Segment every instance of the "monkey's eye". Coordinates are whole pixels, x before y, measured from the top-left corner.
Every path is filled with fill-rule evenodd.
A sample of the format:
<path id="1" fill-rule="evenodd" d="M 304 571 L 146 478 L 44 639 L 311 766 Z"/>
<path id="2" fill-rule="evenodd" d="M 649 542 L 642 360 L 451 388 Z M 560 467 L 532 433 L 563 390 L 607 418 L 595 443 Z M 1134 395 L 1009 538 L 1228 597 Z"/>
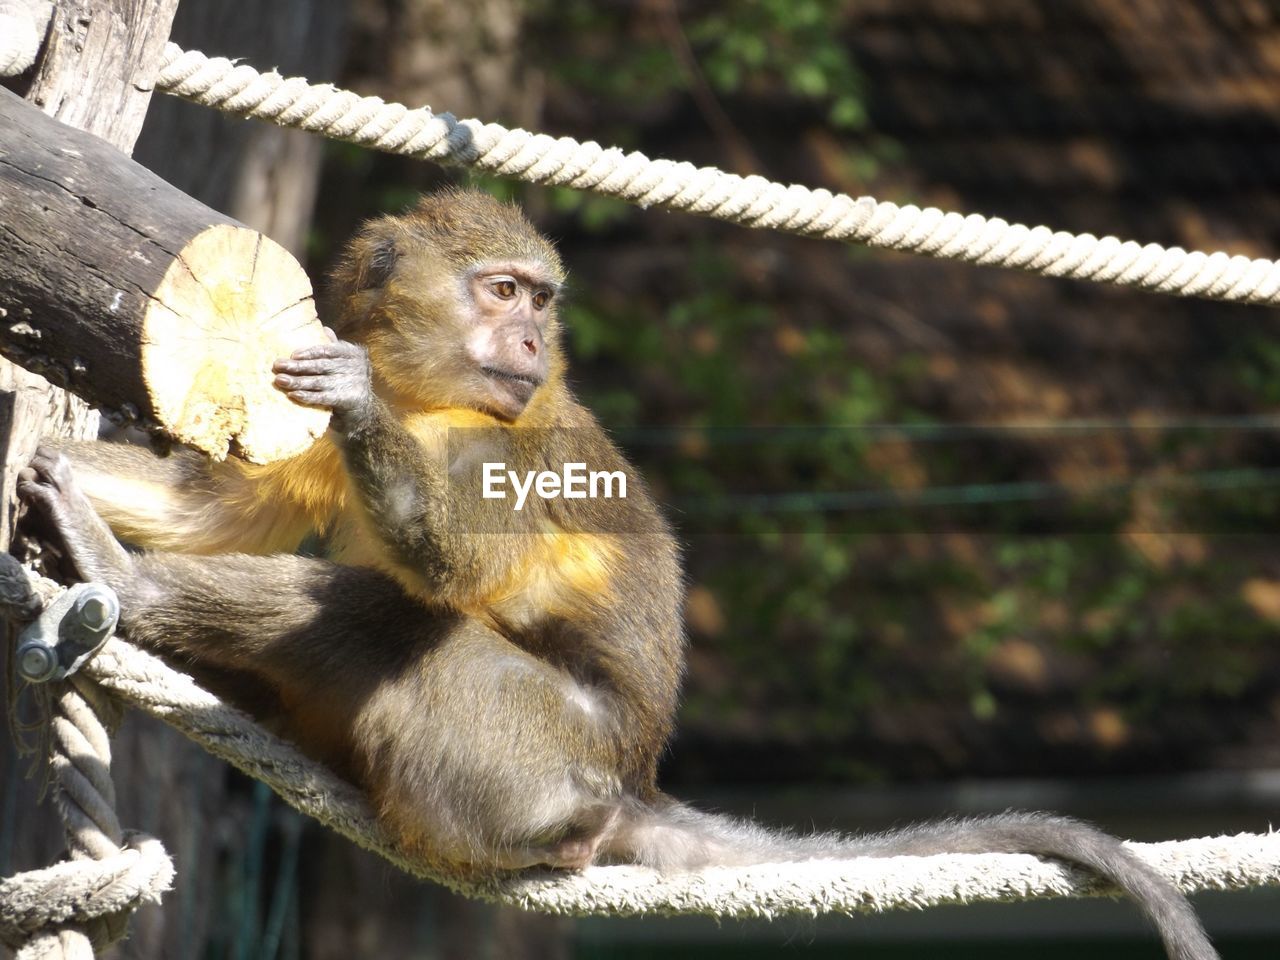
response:
<path id="1" fill-rule="evenodd" d="M 545 290 L 539 290 L 533 295 L 532 302 L 534 307 L 539 310 L 544 309 L 550 301 L 552 296 L 550 292 Z"/>
<path id="2" fill-rule="evenodd" d="M 503 299 L 511 299 L 515 297 L 517 293 L 517 285 L 514 280 L 508 279 L 504 279 L 493 282 L 492 287 L 497 296 Z"/>

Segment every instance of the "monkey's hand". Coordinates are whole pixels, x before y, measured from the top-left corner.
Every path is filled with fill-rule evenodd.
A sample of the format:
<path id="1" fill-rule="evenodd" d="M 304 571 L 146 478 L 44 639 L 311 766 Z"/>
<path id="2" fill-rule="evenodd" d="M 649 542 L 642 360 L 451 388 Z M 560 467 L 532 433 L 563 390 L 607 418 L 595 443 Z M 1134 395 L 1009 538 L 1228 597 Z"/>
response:
<path id="1" fill-rule="evenodd" d="M 65 455 L 53 447 L 41 445 L 28 466 L 18 473 L 17 491 L 20 496 L 43 511 L 57 529 L 75 566 L 85 580 L 103 582 L 120 591 L 132 575 L 133 559 L 119 543 L 74 480 L 70 463 Z"/>
<path id="2" fill-rule="evenodd" d="M 372 388 L 372 372 L 367 352 L 361 345 L 335 339 L 331 343 L 299 349 L 287 359 L 280 359 L 273 364 L 274 384 L 294 401 L 303 405 L 328 407 L 334 412 L 333 427 L 341 432 L 346 432 L 367 422 L 377 414 L 378 402 Z"/>

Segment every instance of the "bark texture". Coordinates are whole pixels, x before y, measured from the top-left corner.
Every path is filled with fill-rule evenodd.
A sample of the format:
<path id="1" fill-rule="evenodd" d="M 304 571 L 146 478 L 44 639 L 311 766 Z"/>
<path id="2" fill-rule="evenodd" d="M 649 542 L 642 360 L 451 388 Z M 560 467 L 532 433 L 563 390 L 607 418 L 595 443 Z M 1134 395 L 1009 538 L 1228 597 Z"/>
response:
<path id="1" fill-rule="evenodd" d="M 307 277 L 297 262 L 274 242 L 190 198 L 101 141 L 49 119 L 9 93 L 0 91 L 0 200 L 6 218 L 0 246 L 0 353 L 104 407 L 220 458 L 233 449 L 260 463 L 303 451 L 325 428 L 326 414 L 294 405 L 271 387 L 271 361 L 305 344 L 323 342 Z"/>

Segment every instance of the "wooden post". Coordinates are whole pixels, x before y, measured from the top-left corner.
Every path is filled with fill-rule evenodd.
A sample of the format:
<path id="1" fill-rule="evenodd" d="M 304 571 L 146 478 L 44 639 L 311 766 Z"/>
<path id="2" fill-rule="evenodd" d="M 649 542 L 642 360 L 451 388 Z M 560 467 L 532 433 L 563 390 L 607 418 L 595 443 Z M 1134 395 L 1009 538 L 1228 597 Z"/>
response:
<path id="1" fill-rule="evenodd" d="M 126 417 L 221 459 L 233 450 L 251 461 L 266 462 L 303 452 L 327 427 L 327 413 L 294 404 L 272 386 L 271 361 L 325 339 L 317 318 L 309 280 L 300 265 L 274 241 L 193 200 L 102 141 L 52 120 L 6 91 L 0 90 L 0 206 L 6 225 L 0 236 L 0 352 L 110 412 L 128 411 Z"/>
<path id="2" fill-rule="evenodd" d="M 125 154 L 130 153 L 140 131 L 179 0 L 56 0 L 42 56 L 28 76 L 8 85 L 36 106 L 65 123 L 97 135 Z M 0 399 L 0 549 L 9 549 L 17 507 L 14 491 L 17 470 L 28 463 L 42 433 L 84 438 L 96 435 L 98 419 L 86 404 L 16 365 L 0 360 L 0 391 L 8 392 Z"/>
<path id="3" fill-rule="evenodd" d="M 140 131 L 178 0 L 56 0 L 40 59 L 28 73 L 3 84 L 54 117 L 98 135 L 124 154 L 130 153 Z M 18 470 L 29 462 L 41 436 L 93 437 L 97 435 L 98 418 L 84 402 L 13 363 L 0 359 L 0 549 L 10 549 L 17 509 L 14 488 Z M 18 758 L 8 736 L 0 756 L 0 783 L 7 784 L 6 807 L 22 811 L 21 828 L 6 838 L 4 873 L 21 866 L 48 862 L 54 839 L 62 836 L 60 818 L 48 805 L 36 808 L 36 790 L 22 778 L 26 764 Z"/>
<path id="4" fill-rule="evenodd" d="M 51 116 L 71 126 L 94 134 L 129 155 L 141 130 L 179 0 L 57 0 L 42 56 L 31 75 L 23 97 Z"/>

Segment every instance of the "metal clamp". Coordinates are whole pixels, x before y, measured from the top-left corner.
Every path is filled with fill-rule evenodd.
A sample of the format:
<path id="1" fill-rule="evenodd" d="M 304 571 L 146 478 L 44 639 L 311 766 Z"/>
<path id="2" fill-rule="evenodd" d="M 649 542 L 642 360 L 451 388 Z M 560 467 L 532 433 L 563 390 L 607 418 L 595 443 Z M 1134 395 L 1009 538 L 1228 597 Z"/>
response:
<path id="1" fill-rule="evenodd" d="M 18 673 L 29 682 L 40 683 L 64 679 L 75 672 L 97 652 L 113 634 L 119 619 L 119 603 L 115 592 L 105 585 L 97 583 L 81 583 L 73 586 L 56 597 L 37 618 L 19 633 L 16 660 Z"/>

